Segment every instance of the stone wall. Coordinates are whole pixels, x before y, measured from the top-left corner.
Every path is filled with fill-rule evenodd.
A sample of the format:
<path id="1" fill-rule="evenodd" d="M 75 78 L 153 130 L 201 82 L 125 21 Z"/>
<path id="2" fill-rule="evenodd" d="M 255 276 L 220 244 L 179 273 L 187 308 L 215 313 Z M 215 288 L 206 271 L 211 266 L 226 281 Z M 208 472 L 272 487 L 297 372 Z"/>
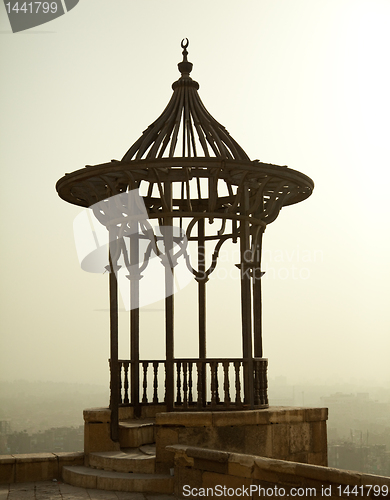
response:
<path id="1" fill-rule="evenodd" d="M 350 498 L 390 498 L 390 478 L 301 463 L 273 459 L 245 454 L 231 453 L 223 451 L 178 445 L 168 446 L 168 451 L 174 455 L 175 495 L 180 498 L 189 498 L 219 496 L 223 498 L 237 499 L 250 498 L 271 498 L 287 496 L 302 498 L 322 497 L 331 499 Z"/>
<path id="2" fill-rule="evenodd" d="M 156 472 L 167 473 L 173 466 L 173 454 L 165 447 L 177 444 L 255 455 L 266 457 L 325 466 L 327 465 L 327 435 L 326 428 L 327 408 L 300 408 L 272 407 L 264 410 L 205 412 L 182 412 L 162 413 L 156 414 Z"/>
<path id="3" fill-rule="evenodd" d="M 66 466 L 83 465 L 84 461 L 84 453 L 73 453 L 61 452 L 59 453 L 16 454 L 14 455 L 0 455 L 0 483 L 32 482 L 41 481 L 45 481 L 55 479 L 60 480 L 62 476 L 62 467 Z"/>

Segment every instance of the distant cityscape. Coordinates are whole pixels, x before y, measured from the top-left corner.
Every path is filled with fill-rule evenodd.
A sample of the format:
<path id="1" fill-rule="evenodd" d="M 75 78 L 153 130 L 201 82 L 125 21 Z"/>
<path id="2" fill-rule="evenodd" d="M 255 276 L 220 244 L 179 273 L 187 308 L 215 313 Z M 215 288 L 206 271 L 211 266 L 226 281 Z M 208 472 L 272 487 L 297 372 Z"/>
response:
<path id="1" fill-rule="evenodd" d="M 390 476 L 390 387 L 364 386 L 364 393 L 357 390 L 358 384 L 300 385 L 292 385 L 288 384 L 286 377 L 278 377 L 270 381 L 269 393 L 272 404 L 277 405 L 327 407 L 329 411 L 328 424 L 328 466 L 332 467 L 386 476 Z"/>
<path id="2" fill-rule="evenodd" d="M 290 385 L 285 377 L 278 377 L 269 381 L 269 397 L 272 406 L 299 406 L 329 407 L 328 434 L 328 466 L 332 467 L 386 476 L 390 476 L 390 387 L 365 387 L 364 391 L 356 391 L 357 387 L 352 384 L 306 385 Z M 0 454 L 83 451 L 83 409 L 90 407 L 107 406 L 108 391 L 103 387 L 75 384 L 45 383 L 18 381 L 16 382 L 0 382 Z"/>
<path id="3" fill-rule="evenodd" d="M 66 452 L 83 451 L 84 437 L 84 426 L 74 427 L 58 427 L 45 430 L 30 434 L 25 431 L 18 431 L 12 432 L 9 423 L 3 420 L 0 424 L 0 454 L 21 454 L 32 453 L 55 452 Z"/>

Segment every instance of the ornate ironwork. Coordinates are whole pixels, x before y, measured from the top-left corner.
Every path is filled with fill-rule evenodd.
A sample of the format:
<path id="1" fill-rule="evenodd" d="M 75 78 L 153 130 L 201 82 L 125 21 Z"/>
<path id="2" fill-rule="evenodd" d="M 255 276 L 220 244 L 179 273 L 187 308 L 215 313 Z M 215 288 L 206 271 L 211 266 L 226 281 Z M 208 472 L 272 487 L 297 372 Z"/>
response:
<path id="1" fill-rule="evenodd" d="M 141 361 L 139 357 L 139 308 L 131 307 L 131 360 L 117 361 L 117 335 L 118 327 L 116 281 L 114 277 L 110 279 L 111 303 L 111 408 L 115 412 L 120 404 L 132 404 L 139 414 L 141 404 L 161 404 L 158 388 L 165 389 L 164 403 L 169 410 L 191 409 L 267 407 L 267 360 L 263 357 L 261 318 L 261 253 L 262 237 L 266 226 L 274 221 L 282 208 L 300 202 L 311 195 L 314 185 L 309 177 L 291 168 L 251 160 L 242 148 L 221 124 L 214 119 L 206 109 L 198 94 L 199 84 L 191 78 L 192 63 L 188 61 L 188 38 L 181 42 L 183 60 L 177 65 L 182 76 L 172 85 L 173 95 L 162 113 L 131 146 L 122 159 L 80 169 L 61 178 L 56 185 L 59 196 L 67 202 L 83 207 L 90 207 L 100 202 L 96 215 L 118 240 L 110 249 L 110 272 L 117 264 L 119 255 L 123 255 L 129 274 L 132 301 L 138 292 L 138 283 L 152 252 L 159 256 L 159 238 L 149 222 L 137 223 L 137 232 L 129 231 L 127 206 L 119 202 L 116 218 L 107 209 L 113 196 L 138 189 L 146 206 L 148 220 L 154 220 L 162 227 L 179 226 L 185 233 L 187 241 L 197 241 L 197 262 L 192 262 L 186 250 L 184 240 L 171 234 L 162 236 L 169 256 L 174 244 L 179 247 L 179 252 L 165 268 L 166 360 Z M 206 355 L 206 284 L 211 273 L 215 270 L 222 245 L 229 240 L 240 243 L 240 260 L 238 266 L 241 273 L 242 358 L 209 360 Z M 174 313 L 172 289 L 175 264 L 179 254 L 185 257 L 187 266 L 198 283 L 199 358 L 179 360 L 174 358 Z M 150 240 L 142 260 L 139 254 L 139 239 Z M 205 265 L 206 245 L 213 245 L 210 266 Z M 153 387 L 148 386 L 147 372 L 149 364 L 153 367 Z M 130 241 L 130 251 L 124 242 L 126 236 Z M 130 384 L 127 373 L 130 365 Z M 164 365 L 164 374 L 158 368 Z M 115 414 L 112 420 L 115 428 Z"/>

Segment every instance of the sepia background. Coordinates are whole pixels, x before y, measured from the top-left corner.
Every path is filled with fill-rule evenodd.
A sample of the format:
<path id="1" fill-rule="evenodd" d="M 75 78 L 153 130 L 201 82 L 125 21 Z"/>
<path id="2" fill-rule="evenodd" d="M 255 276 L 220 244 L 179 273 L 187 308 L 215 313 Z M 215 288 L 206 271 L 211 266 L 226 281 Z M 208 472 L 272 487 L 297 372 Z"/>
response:
<path id="1" fill-rule="evenodd" d="M 389 1 L 329 0 L 325 2 L 309 0 L 214 1 L 182 2 L 170 0 L 128 1 L 83 0 L 67 14 L 47 24 L 13 35 L 4 9 L 0 4 L 1 128 L 1 302 L 0 381 L 27 380 L 108 385 L 109 329 L 107 275 L 83 273 L 78 263 L 73 236 L 73 221 L 81 210 L 59 199 L 54 183 L 67 172 L 121 158 L 152 121 L 163 111 L 172 93 L 171 84 L 180 77 L 176 64 L 181 60 L 180 40 L 189 37 L 189 59 L 194 65 L 191 76 L 200 84 L 199 94 L 208 110 L 231 133 L 251 158 L 299 170 L 315 180 L 314 194 L 306 201 L 283 209 L 276 221 L 267 228 L 264 238 L 263 319 L 264 356 L 269 358 L 269 380 L 284 376 L 293 383 L 314 382 L 390 385 L 389 254 L 390 69 L 388 64 L 390 9 Z M 227 247 L 220 269 L 210 284 L 208 294 L 208 355 L 213 356 L 241 356 L 238 271 L 232 274 L 235 247 Z M 176 295 L 175 356 L 197 356 L 195 320 L 190 310 L 197 293 L 194 282 Z M 162 356 L 164 351 L 163 304 L 158 302 L 141 310 L 141 356 Z M 121 310 L 120 357 L 129 358 L 128 312 Z"/>

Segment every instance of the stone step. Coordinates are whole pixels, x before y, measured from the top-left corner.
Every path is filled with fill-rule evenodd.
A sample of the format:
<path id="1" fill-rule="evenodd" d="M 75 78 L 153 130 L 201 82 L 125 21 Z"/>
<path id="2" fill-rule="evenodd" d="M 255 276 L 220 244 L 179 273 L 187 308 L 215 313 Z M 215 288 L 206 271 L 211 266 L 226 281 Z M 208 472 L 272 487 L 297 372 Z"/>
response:
<path id="1" fill-rule="evenodd" d="M 130 419 L 130 420 L 119 421 L 119 440 L 121 449 L 126 448 L 138 448 L 143 445 L 150 444 L 155 442 L 155 431 L 154 427 L 155 419 Z"/>
<path id="2" fill-rule="evenodd" d="M 127 448 L 119 451 L 95 452 L 89 454 L 89 466 L 92 468 L 120 472 L 144 473 L 151 474 L 155 473 L 155 448 L 150 445 L 145 445 L 140 448 Z"/>
<path id="3" fill-rule="evenodd" d="M 117 472 L 93 469 L 85 466 L 67 466 L 62 468 L 62 477 L 64 482 L 74 486 L 89 489 L 98 489 L 110 491 L 120 491 L 133 492 L 154 493 L 169 494 L 173 493 L 174 482 L 173 477 L 167 475 L 157 474 L 144 474 Z"/>
<path id="4" fill-rule="evenodd" d="M 147 444 L 140 447 L 139 450 L 143 452 L 144 454 L 154 456 L 155 458 L 156 454 L 156 444 L 154 443 L 152 444 Z"/>

